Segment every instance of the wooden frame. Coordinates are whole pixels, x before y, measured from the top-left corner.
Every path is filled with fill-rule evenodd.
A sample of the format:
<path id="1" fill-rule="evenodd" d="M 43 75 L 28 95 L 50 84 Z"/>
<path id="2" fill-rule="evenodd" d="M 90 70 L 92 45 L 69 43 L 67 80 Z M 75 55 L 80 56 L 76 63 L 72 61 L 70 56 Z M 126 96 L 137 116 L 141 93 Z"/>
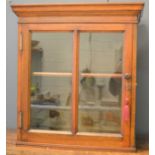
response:
<path id="1" fill-rule="evenodd" d="M 18 57 L 18 115 L 17 138 L 17 144 L 45 146 L 64 148 L 81 149 L 94 149 L 135 150 L 135 111 L 136 77 L 136 43 L 137 23 L 139 19 L 140 13 L 144 5 L 143 3 L 105 3 L 101 4 L 72 4 L 32 5 L 12 5 L 13 11 L 19 16 L 19 26 L 18 33 L 19 43 L 18 50 L 19 48 Z M 46 132 L 30 130 L 30 109 L 29 105 L 30 101 L 30 82 L 31 48 L 30 44 L 31 32 L 73 32 L 73 60 L 74 60 L 72 73 L 65 73 L 35 72 L 32 75 L 39 76 L 61 76 L 72 77 L 72 133 L 60 132 Z M 85 77 L 113 77 L 122 79 L 122 113 L 123 115 L 123 110 L 126 104 L 126 98 L 128 101 L 127 105 L 128 105 L 130 113 L 129 120 L 125 121 L 122 116 L 122 130 L 121 134 L 98 134 L 78 133 L 77 129 L 78 115 L 78 81 L 79 75 Z M 123 72 L 120 74 L 113 74 L 83 73 L 79 74 L 79 32 L 91 32 L 124 32 L 124 41 Z M 131 80 L 124 79 L 126 73 L 132 76 Z"/>

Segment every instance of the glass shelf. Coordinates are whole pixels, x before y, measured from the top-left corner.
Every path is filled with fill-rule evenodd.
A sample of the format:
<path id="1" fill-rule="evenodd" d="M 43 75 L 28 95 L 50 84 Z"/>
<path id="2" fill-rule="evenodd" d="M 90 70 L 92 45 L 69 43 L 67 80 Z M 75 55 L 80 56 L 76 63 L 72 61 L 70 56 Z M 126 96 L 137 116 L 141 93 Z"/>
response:
<path id="1" fill-rule="evenodd" d="M 48 109 L 51 110 L 49 109 L 56 110 L 54 109 L 59 110 L 69 110 L 72 108 L 69 106 L 61 106 L 47 105 L 35 105 L 31 104 L 31 108 L 45 109 Z"/>
<path id="2" fill-rule="evenodd" d="M 113 110 L 120 111 L 121 110 L 120 107 L 108 106 L 110 107 L 106 106 L 79 106 L 79 109 L 84 110 L 102 110 L 100 111 L 104 110 L 108 110 L 113 111 Z M 31 108 L 45 109 L 49 109 L 50 111 L 50 109 L 55 110 L 69 110 L 72 108 L 68 106 L 61 106 L 47 105 L 35 105 L 31 104 Z"/>

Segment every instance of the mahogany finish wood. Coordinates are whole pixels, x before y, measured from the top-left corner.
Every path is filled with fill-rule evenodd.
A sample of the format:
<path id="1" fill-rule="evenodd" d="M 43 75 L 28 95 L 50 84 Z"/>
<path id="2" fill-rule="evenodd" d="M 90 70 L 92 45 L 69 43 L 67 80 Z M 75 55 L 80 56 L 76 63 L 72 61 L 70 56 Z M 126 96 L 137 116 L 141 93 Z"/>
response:
<path id="1" fill-rule="evenodd" d="M 142 136 L 141 135 L 138 139 L 138 149 L 135 153 L 131 152 L 132 153 L 123 152 L 121 153 L 117 151 L 118 152 L 108 151 L 104 151 L 104 153 L 100 150 L 101 151 L 97 150 L 96 151 L 88 150 L 77 150 L 67 149 L 65 150 L 63 149 L 49 148 L 29 146 L 23 145 L 25 146 L 16 146 L 16 131 L 9 129 L 7 131 L 7 155 L 35 155 L 33 154 L 42 155 L 67 155 L 76 155 L 74 154 L 81 155 L 117 155 L 149 155 L 149 152 L 148 139 Z"/>
<path id="2" fill-rule="evenodd" d="M 79 92 L 78 88 L 79 76 L 78 71 L 79 73 L 79 34 L 77 28 L 74 32 L 74 40 L 73 45 L 74 43 L 73 52 L 73 71 L 72 86 L 73 84 L 72 91 L 72 131 L 73 135 L 75 135 L 78 129 L 78 100 Z"/>
<path id="3" fill-rule="evenodd" d="M 98 77 L 102 78 L 100 77 L 107 78 L 112 78 L 110 77 L 117 78 L 121 78 L 122 76 L 122 74 L 111 74 L 97 73 L 81 73 L 80 76 L 83 77 Z"/>
<path id="4" fill-rule="evenodd" d="M 72 73 L 64 73 L 50 72 L 33 72 L 32 75 L 37 76 L 63 76 L 68 77 L 72 76 Z"/>
<path id="5" fill-rule="evenodd" d="M 38 17 L 51 16 L 90 16 L 94 15 L 97 16 L 101 16 L 105 15 L 112 16 L 135 16 L 139 15 L 139 14 L 143 8 L 144 3 L 101 3 L 103 4 L 97 3 L 93 3 L 91 4 L 48 4 L 28 5 L 13 5 L 12 7 L 13 9 L 19 17 L 35 17 L 40 16 Z"/>
<path id="6" fill-rule="evenodd" d="M 18 39 L 19 37 L 18 52 L 18 104 L 17 137 L 17 144 L 22 145 L 26 145 L 47 146 L 59 148 L 84 149 L 89 149 L 100 150 L 104 149 L 121 150 L 135 150 L 135 124 L 136 78 L 136 64 L 137 32 L 137 24 L 139 21 L 140 14 L 144 6 L 144 3 L 96 3 L 94 4 L 55 4 L 23 5 L 12 5 L 13 10 L 19 18 Z M 37 132 L 30 130 L 30 77 L 31 59 L 31 32 L 73 32 L 73 69 L 72 73 L 65 73 L 35 72 L 32 75 L 39 76 L 72 76 L 72 131 L 70 134 L 55 132 Z M 129 109 L 129 118 L 126 122 L 122 116 L 121 120 L 121 134 L 98 134 L 78 133 L 78 95 L 79 93 L 78 88 L 79 76 L 86 77 L 107 77 L 122 78 L 122 106 L 121 104 L 122 113 L 128 99 L 127 105 Z M 123 72 L 120 74 L 79 73 L 79 32 L 124 32 L 123 65 Z M 123 77 L 126 73 L 131 75 L 131 79 L 127 80 Z"/>

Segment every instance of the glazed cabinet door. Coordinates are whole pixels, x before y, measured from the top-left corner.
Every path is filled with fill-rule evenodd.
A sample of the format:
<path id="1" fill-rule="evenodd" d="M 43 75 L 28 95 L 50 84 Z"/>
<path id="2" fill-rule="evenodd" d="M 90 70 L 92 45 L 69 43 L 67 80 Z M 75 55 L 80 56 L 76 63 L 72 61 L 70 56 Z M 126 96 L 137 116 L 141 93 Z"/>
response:
<path id="1" fill-rule="evenodd" d="M 121 133 L 122 101 L 122 97 L 123 93 L 122 88 L 123 60 L 124 38 L 124 32 L 80 32 L 80 48 L 79 53 L 80 57 L 79 70 L 80 74 L 79 85 L 79 104 L 78 109 L 79 113 L 78 122 L 78 129 L 79 133 L 87 132 L 88 133 Z"/>
<path id="2" fill-rule="evenodd" d="M 30 88 L 31 98 L 30 102 L 31 106 L 30 117 L 30 129 L 42 130 L 65 131 L 71 131 L 71 124 L 72 120 L 71 111 L 71 105 L 68 105 L 69 100 L 72 98 L 72 65 L 73 59 L 72 61 L 73 45 L 73 32 L 32 32 L 31 35 L 31 84 Z"/>
<path id="3" fill-rule="evenodd" d="M 20 32 L 22 40 L 23 48 L 19 55 L 19 59 L 21 63 L 21 90 L 22 92 L 19 112 L 22 112 L 23 121 L 20 130 L 20 137 L 18 140 L 42 143 L 49 143 L 56 146 L 57 144 L 77 146 L 79 144 L 83 147 L 88 145 L 96 147 L 100 147 L 104 146 L 109 147 L 129 146 L 130 140 L 130 129 L 131 89 L 131 79 L 132 73 L 131 69 L 132 51 L 132 25 L 118 24 L 33 24 L 28 24 L 20 27 Z M 61 142 L 60 138 L 64 139 Z"/>

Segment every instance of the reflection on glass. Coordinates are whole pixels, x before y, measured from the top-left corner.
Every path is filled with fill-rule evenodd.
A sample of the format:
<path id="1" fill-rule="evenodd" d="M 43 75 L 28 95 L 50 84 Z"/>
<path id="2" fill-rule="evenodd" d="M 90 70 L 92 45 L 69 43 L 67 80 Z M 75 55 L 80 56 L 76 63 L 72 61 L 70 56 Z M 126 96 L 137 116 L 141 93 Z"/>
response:
<path id="1" fill-rule="evenodd" d="M 72 112 L 61 109 L 63 110 L 56 108 L 58 109 L 54 109 L 50 110 L 49 108 L 45 109 L 33 107 L 31 109 L 31 129 L 49 130 L 60 131 L 70 131 L 71 129 L 70 123 L 71 113 Z"/>
<path id="2" fill-rule="evenodd" d="M 71 106 L 70 101 L 71 103 L 72 73 L 72 33 L 58 32 L 32 32 L 31 55 L 32 55 L 31 60 L 31 91 L 31 121 L 30 123 L 31 129 L 53 130 L 56 131 L 71 131 Z"/>
<path id="3" fill-rule="evenodd" d="M 82 77 L 80 80 L 79 110 L 79 126 L 78 131 L 81 132 L 101 132 L 116 133 L 120 132 L 121 122 L 121 79 L 119 78 L 102 78 L 86 77 Z"/>
<path id="4" fill-rule="evenodd" d="M 122 63 L 123 43 L 123 32 L 113 32 L 115 33 L 107 32 L 91 32 L 89 33 L 81 33 L 80 36 L 80 71 L 79 94 L 79 102 L 78 131 L 81 132 L 106 133 L 120 133 L 121 131 L 121 84 Z M 112 78 L 109 74 L 113 74 Z"/>
<path id="5" fill-rule="evenodd" d="M 32 33 L 32 68 L 31 66 L 32 71 L 37 72 L 35 71 L 42 72 L 71 72 L 72 70 L 72 33 L 68 32 L 36 32 Z"/>
<path id="6" fill-rule="evenodd" d="M 93 73 L 121 73 L 122 71 L 122 65 L 123 41 L 123 33 L 121 32 L 113 32 L 115 33 L 107 32 L 90 32 L 88 33 L 80 33 L 80 71 L 82 72 L 86 70 L 88 70 L 92 72 Z"/>
<path id="7" fill-rule="evenodd" d="M 71 129 L 71 107 L 66 105 L 68 101 L 68 97 L 71 93 L 71 78 L 59 77 L 41 77 L 35 76 L 37 77 L 32 77 L 33 81 L 39 81 L 36 85 L 32 85 L 31 88 L 31 128 L 36 129 L 44 129 L 59 130 L 63 130 L 67 131 Z"/>

